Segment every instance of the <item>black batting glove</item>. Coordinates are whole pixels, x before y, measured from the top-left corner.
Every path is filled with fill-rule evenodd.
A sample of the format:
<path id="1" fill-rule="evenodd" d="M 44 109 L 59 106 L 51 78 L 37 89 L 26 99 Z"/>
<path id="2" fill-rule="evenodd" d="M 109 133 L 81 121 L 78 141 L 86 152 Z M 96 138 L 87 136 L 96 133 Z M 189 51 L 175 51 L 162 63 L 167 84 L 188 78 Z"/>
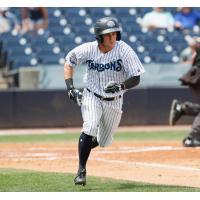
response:
<path id="1" fill-rule="evenodd" d="M 71 88 L 73 89 L 69 89 L 68 92 L 67 90 L 69 98 L 74 101 L 76 102 L 77 91 L 76 93 L 75 88 Z"/>
<path id="2" fill-rule="evenodd" d="M 76 104 L 77 102 L 77 105 L 81 106 L 82 102 L 82 92 L 81 92 L 77 89 L 73 88 L 73 89 L 68 90 L 68 94 L 69 98 L 75 102 Z"/>
<path id="3" fill-rule="evenodd" d="M 111 81 L 105 86 L 104 90 L 106 94 L 107 93 L 115 93 L 120 91 L 124 89 L 124 88 L 123 84 L 119 84 L 115 82 Z"/>
<path id="4" fill-rule="evenodd" d="M 67 79 L 65 80 L 67 88 L 67 92 L 70 99 L 72 100 L 80 106 L 81 106 L 82 102 L 82 92 L 81 92 L 77 89 L 74 88 L 73 83 L 73 79 L 69 78 L 71 79 Z"/>

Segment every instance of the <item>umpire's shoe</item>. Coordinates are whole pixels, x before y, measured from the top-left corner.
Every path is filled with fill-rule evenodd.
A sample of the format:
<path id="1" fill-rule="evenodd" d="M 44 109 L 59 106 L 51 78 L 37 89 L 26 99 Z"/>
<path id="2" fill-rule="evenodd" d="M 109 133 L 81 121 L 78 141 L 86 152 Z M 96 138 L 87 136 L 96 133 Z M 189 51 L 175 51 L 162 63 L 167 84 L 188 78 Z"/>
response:
<path id="1" fill-rule="evenodd" d="M 169 123 L 171 126 L 175 125 L 175 123 L 179 120 L 183 113 L 181 106 L 181 104 L 178 100 L 174 99 L 171 106 L 170 114 L 169 119 Z"/>
<path id="2" fill-rule="evenodd" d="M 83 169 L 79 170 L 74 180 L 75 185 L 81 185 L 85 186 L 86 184 L 86 169 Z"/>
<path id="3" fill-rule="evenodd" d="M 188 136 L 188 138 L 187 136 L 184 140 L 183 138 L 183 146 L 186 147 L 200 147 L 200 141 L 196 139 L 192 138 Z"/>

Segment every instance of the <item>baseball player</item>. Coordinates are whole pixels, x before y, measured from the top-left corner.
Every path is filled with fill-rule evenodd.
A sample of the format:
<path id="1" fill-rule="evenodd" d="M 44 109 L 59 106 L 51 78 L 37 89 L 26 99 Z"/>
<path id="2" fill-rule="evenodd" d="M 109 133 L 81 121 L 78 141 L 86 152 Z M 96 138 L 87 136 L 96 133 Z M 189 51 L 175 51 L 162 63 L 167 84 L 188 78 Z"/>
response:
<path id="1" fill-rule="evenodd" d="M 127 44 L 121 40 L 121 28 L 116 18 L 109 17 L 98 19 L 94 26 L 94 30 L 96 41 L 85 43 L 75 48 L 68 53 L 66 57 L 66 61 L 64 67 L 64 76 L 67 87 L 69 98 L 75 101 L 79 106 L 80 104 L 83 120 L 83 126 L 79 140 L 78 146 L 79 156 L 79 166 L 77 174 L 74 180 L 75 185 L 86 185 L 86 164 L 92 148 L 97 147 L 95 146 L 105 147 L 111 144 L 113 140 L 113 135 L 120 122 L 122 111 L 123 95 L 125 91 L 139 84 L 140 80 L 140 75 L 145 72 L 145 70 L 133 49 Z M 81 92 L 74 88 L 73 81 L 73 68 L 84 63 L 87 65 L 86 88 Z"/>

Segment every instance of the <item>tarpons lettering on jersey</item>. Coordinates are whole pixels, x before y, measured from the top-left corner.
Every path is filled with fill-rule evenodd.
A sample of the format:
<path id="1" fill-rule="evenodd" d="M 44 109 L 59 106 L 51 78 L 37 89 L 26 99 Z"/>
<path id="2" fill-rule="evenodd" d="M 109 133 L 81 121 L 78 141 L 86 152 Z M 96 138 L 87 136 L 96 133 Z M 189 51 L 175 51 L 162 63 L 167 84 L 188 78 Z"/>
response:
<path id="1" fill-rule="evenodd" d="M 98 63 L 93 61 L 95 60 L 87 60 L 86 63 L 88 64 L 89 70 L 97 70 L 99 72 L 103 72 L 105 70 L 110 70 L 117 71 L 117 72 L 121 71 L 122 67 L 122 60 L 120 59 L 116 60 L 115 60 L 108 63 L 102 64 L 104 63 Z"/>

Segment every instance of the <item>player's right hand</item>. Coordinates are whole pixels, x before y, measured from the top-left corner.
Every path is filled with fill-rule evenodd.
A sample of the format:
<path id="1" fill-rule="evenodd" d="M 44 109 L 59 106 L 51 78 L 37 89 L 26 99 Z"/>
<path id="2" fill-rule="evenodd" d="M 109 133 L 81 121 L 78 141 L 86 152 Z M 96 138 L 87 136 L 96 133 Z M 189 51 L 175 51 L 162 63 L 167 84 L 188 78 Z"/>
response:
<path id="1" fill-rule="evenodd" d="M 82 102 L 82 92 L 77 89 L 73 88 L 73 89 L 68 90 L 68 95 L 70 99 L 74 101 L 74 102 L 78 104 L 78 106 L 81 106 Z"/>

